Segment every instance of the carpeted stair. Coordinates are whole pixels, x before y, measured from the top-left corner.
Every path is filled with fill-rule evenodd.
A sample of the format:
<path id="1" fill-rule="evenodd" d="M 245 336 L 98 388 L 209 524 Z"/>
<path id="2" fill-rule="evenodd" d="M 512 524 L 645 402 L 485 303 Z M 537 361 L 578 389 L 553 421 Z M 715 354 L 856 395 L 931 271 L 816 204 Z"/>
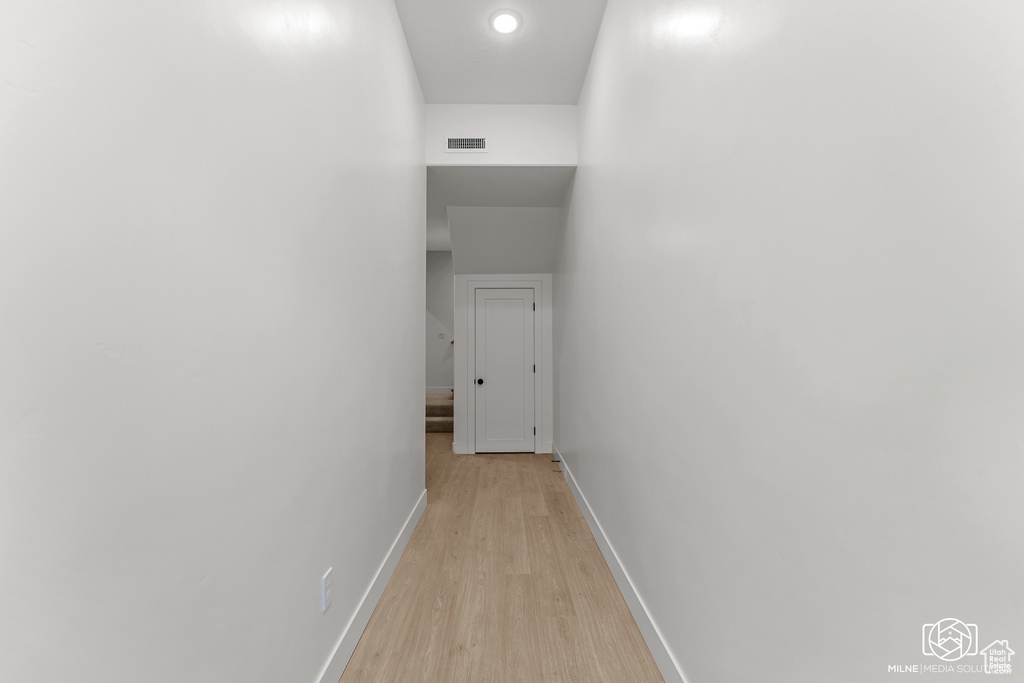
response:
<path id="1" fill-rule="evenodd" d="M 453 432 L 453 414 L 454 410 L 453 393 L 446 394 L 426 394 L 426 432 Z"/>

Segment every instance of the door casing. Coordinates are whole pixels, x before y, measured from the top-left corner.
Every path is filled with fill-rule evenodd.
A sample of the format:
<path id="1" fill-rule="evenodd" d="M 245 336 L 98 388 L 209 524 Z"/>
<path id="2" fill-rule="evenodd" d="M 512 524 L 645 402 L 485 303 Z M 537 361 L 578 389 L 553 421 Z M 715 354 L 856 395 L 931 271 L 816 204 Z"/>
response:
<path id="1" fill-rule="evenodd" d="M 535 453 L 552 453 L 553 409 L 552 278 L 551 274 L 482 275 L 455 275 L 455 359 L 455 391 L 453 452 L 459 454 L 475 454 L 476 435 L 475 430 L 476 417 L 475 396 L 473 387 L 475 358 L 475 314 L 476 288 L 494 289 L 509 288 L 534 290 L 534 300 L 537 306 L 534 329 L 537 371 L 534 387 L 534 423 L 537 427 L 537 437 L 535 441 Z"/>

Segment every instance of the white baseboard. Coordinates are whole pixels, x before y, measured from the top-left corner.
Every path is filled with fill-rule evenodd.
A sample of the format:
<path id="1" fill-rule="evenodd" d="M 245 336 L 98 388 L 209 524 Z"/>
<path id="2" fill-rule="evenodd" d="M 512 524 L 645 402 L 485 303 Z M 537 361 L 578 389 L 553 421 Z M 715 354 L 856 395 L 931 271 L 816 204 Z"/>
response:
<path id="1" fill-rule="evenodd" d="M 453 454 L 472 454 L 475 452 L 470 448 L 468 444 L 459 442 L 453 442 Z M 549 454 L 553 453 L 553 444 L 549 443 L 542 443 L 540 449 L 535 451 L 536 454 Z"/>
<path id="2" fill-rule="evenodd" d="M 681 667 L 672 654 L 655 622 L 652 618 L 604 531 L 557 447 L 553 445 L 553 453 L 558 461 L 573 495 L 576 500 L 595 539 L 612 573 L 666 683 L 687 683 Z"/>
<path id="3" fill-rule="evenodd" d="M 393 571 L 427 504 L 427 491 L 424 490 L 386 556 L 349 622 L 343 631 L 335 648 L 316 679 L 317 683 L 338 683 L 349 660 L 376 606 Z"/>
<path id="4" fill-rule="evenodd" d="M 451 393 L 454 387 L 449 386 L 447 387 L 426 387 L 426 394 Z"/>

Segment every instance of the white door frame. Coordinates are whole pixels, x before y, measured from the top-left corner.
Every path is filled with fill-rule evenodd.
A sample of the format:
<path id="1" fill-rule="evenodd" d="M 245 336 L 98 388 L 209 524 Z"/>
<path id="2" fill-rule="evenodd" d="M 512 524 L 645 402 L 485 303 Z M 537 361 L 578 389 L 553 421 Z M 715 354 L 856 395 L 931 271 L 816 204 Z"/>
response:
<path id="1" fill-rule="evenodd" d="M 455 345 L 454 364 L 455 376 L 454 435 L 453 452 L 457 454 L 474 454 L 476 441 L 475 426 L 476 422 L 473 377 L 475 354 L 475 306 L 477 289 L 533 289 L 537 310 L 534 327 L 537 370 L 534 387 L 534 405 L 537 434 L 535 440 L 535 453 L 550 453 L 553 434 L 553 411 L 552 276 L 548 274 L 519 274 L 515 275 L 455 275 Z"/>

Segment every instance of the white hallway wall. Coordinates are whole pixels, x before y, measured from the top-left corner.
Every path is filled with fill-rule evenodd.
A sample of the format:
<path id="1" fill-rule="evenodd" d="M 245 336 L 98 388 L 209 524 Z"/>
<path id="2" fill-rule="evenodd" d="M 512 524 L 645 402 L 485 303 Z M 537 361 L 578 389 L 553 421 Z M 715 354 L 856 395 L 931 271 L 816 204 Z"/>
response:
<path id="1" fill-rule="evenodd" d="M 345 0 L 296 4 L 185 1 L 160 4 L 13 0 L 0 5 L 0 421 L 0 681 L 40 683 L 70 678 L 89 683 L 314 681 L 423 488 L 424 185 L 422 97 L 391 0 Z M 319 576 L 334 565 L 334 602 L 325 616 L 319 610 Z"/>
<path id="2" fill-rule="evenodd" d="M 451 228 L 455 269 L 456 274 L 488 274 L 551 273 L 554 258 L 562 232 L 561 227 L 562 209 L 546 207 L 472 207 L 448 206 L 448 218 Z"/>
<path id="3" fill-rule="evenodd" d="M 887 664 L 921 662 L 921 625 L 947 616 L 978 624 L 983 645 L 1003 637 L 1019 652 L 1024 640 L 1024 547 L 1016 539 L 1024 525 L 1024 277 L 1024 128 L 1023 6 L 1018 3 L 736 0 L 684 5 L 666 0 L 610 0 L 580 108 L 580 166 L 567 215 L 567 232 L 556 275 L 557 444 L 689 681 L 885 681 Z"/>
<path id="4" fill-rule="evenodd" d="M 432 104 L 424 106 L 424 143 L 425 159 L 428 166 L 504 165 L 509 166 L 574 166 L 577 161 L 577 109 L 575 105 L 497 105 Z M 485 137 L 487 141 L 487 153 L 449 153 L 445 151 L 448 136 L 457 137 Z"/>
<path id="5" fill-rule="evenodd" d="M 454 334 L 454 270 L 451 251 L 427 251 L 426 256 L 426 391 L 447 391 L 454 387 L 454 346 L 451 342 Z M 444 339 L 438 339 L 438 334 L 444 334 Z"/>

